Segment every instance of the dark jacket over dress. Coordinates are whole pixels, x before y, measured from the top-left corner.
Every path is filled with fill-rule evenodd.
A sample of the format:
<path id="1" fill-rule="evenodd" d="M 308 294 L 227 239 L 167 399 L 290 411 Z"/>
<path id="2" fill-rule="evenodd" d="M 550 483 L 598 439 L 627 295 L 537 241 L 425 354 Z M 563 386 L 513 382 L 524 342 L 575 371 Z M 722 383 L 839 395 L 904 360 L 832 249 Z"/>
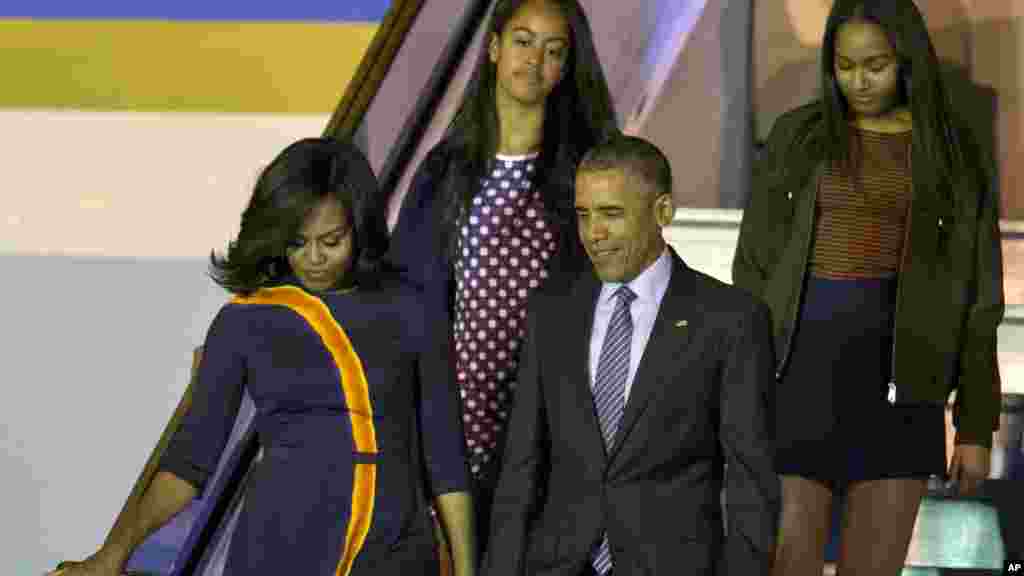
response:
<path id="1" fill-rule="evenodd" d="M 1000 234 L 998 226 L 999 197 L 992 174 L 981 165 L 975 172 L 955 175 L 952 205 L 914 186 L 898 286 L 894 334 L 893 377 L 889 387 L 895 404 L 944 404 L 952 390 L 958 390 L 954 416 L 960 442 L 988 446 L 999 421 L 1001 389 L 996 353 L 997 329 L 1004 312 Z M 775 343 L 778 357 L 776 378 L 781 378 L 786 367 L 799 314 L 815 229 L 817 187 L 826 163 L 820 139 L 823 128 L 821 106 L 812 103 L 778 118 L 755 166 L 750 202 L 745 211 L 733 265 L 733 282 L 763 299 L 772 311 Z M 913 173 L 934 169 L 918 159 L 913 164 Z"/>
<path id="2" fill-rule="evenodd" d="M 456 264 L 452 254 L 460 233 L 451 223 L 449 189 L 455 179 L 458 187 L 471 186 L 478 200 L 484 201 L 479 182 L 470 182 L 460 154 L 454 152 L 446 140 L 430 151 L 418 168 L 402 206 L 397 223 L 392 233 L 389 255 L 393 265 L 402 270 L 408 280 L 423 289 L 425 305 L 456 319 Z M 541 287 L 575 277 L 586 258 L 579 243 L 574 214 L 558 214 L 551 208 L 552 200 L 572 201 L 573 193 L 571 182 L 561 181 L 544 185 L 534 181 L 534 186 L 541 186 L 542 216 L 553 228 L 557 246 L 546 262 L 546 280 L 534 269 L 522 269 Z M 510 379 L 492 378 L 495 369 L 488 368 L 483 381 L 479 378 L 466 387 L 459 383 L 464 412 L 466 416 L 467 450 L 480 450 L 481 442 L 469 447 L 482 426 L 490 435 L 489 422 L 473 423 L 475 406 L 488 406 L 492 416 L 516 401 Z M 494 436 L 488 438 L 482 465 L 479 453 L 470 453 L 471 464 L 476 463 L 473 478 L 479 542 L 485 548 L 491 500 L 505 434 L 504 426 L 495 426 Z M 502 309 L 500 303 L 490 322 L 498 324 L 496 329 L 508 333 L 516 346 L 510 353 L 518 355 L 521 331 L 526 321 L 518 317 L 521 310 Z M 508 343 L 481 329 L 481 337 L 465 323 L 460 334 L 451 325 L 447 336 L 455 349 L 457 337 L 485 339 L 473 344 L 503 349 Z M 508 279 L 496 274 L 490 277 L 495 290 L 509 290 L 524 302 L 535 288 L 526 289 L 524 278 Z M 489 238 L 504 247 L 514 240 L 496 232 Z M 475 268 L 471 257 L 463 257 L 463 268 Z M 504 360 L 499 356 L 498 371 L 504 371 Z M 475 361 L 462 358 L 462 367 Z M 511 286 L 517 281 L 521 283 L 518 291 Z M 511 206 L 505 206 L 504 211 L 514 210 Z M 472 307 L 473 301 L 462 303 Z M 475 334 L 467 337 L 467 329 Z"/>
<path id="3" fill-rule="evenodd" d="M 446 220 L 447 200 L 445 187 L 451 171 L 460 170 L 460 164 L 447 143 L 443 141 L 432 149 L 420 164 L 403 201 L 398 220 L 392 233 L 389 255 L 393 264 L 403 271 L 407 279 L 423 289 L 430 303 L 450 312 L 453 306 L 454 290 L 452 252 L 455 230 L 445 230 L 443 225 Z M 580 247 L 574 218 L 554 216 L 559 225 L 558 250 L 548 266 L 553 276 L 570 278 L 578 274 L 586 257 Z M 566 194 L 570 199 L 574 193 L 571 189 L 559 190 L 552 185 L 544 194 Z"/>
<path id="4" fill-rule="evenodd" d="M 225 574 L 304 574 L 317 575 L 433 573 L 438 568 L 427 502 L 435 495 L 469 490 L 459 409 L 444 332 L 445 318 L 431 315 L 417 292 L 396 284 L 379 289 L 317 296 L 290 285 L 259 290 L 249 297 L 236 298 L 222 308 L 209 329 L 191 408 L 163 459 L 162 468 L 201 488 L 218 462 L 245 388 L 257 407 L 254 424 L 263 453 L 249 477 L 242 512 L 229 549 Z"/>

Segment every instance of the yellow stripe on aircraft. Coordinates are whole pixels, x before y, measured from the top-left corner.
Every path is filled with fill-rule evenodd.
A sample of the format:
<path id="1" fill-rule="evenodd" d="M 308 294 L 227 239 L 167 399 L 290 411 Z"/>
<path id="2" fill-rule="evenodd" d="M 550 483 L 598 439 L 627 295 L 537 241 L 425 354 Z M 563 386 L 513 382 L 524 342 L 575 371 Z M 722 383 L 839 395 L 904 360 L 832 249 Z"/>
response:
<path id="1" fill-rule="evenodd" d="M 329 22 L 277 22 L 0 19 L 0 70 L 4 70 L 4 88 L 0 92 L 0 108 L 64 108 L 100 110 L 250 112 L 310 114 L 332 112 L 377 29 L 377 23 Z"/>

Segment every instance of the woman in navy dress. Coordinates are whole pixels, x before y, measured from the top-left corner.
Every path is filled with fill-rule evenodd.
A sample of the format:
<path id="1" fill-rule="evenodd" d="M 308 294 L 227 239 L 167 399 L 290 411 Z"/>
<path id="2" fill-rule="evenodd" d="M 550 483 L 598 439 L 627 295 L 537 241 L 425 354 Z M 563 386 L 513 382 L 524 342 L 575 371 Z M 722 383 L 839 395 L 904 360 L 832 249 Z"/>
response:
<path id="1" fill-rule="evenodd" d="M 378 187 L 366 159 L 351 145 L 327 139 L 306 139 L 289 146 L 263 171 L 242 220 L 239 236 L 223 258 L 212 256 L 212 277 L 234 295 L 210 325 L 191 407 L 139 505 L 116 525 L 100 550 L 84 562 L 64 568 L 65 576 L 118 573 L 134 547 L 199 494 L 215 467 L 231 429 L 245 388 L 256 405 L 255 428 L 264 453 L 252 472 L 238 526 L 232 538 L 224 573 L 230 575 L 436 574 L 440 569 L 429 508 L 433 504 L 452 550 L 456 575 L 471 576 L 475 569 L 473 517 L 459 410 L 446 334 L 448 320 L 434 308 L 423 306 L 420 294 L 396 281 L 380 262 L 387 245 L 383 213 L 375 203 Z"/>
<path id="2" fill-rule="evenodd" d="M 463 407 L 465 439 L 474 485 L 481 545 L 483 549 L 504 433 L 513 400 L 519 348 L 525 332 L 525 313 L 529 294 L 556 275 L 570 276 L 586 262 L 577 237 L 572 189 L 576 163 L 586 150 L 615 130 L 616 119 L 608 86 L 594 47 L 589 22 L 578 0 L 499 0 L 487 26 L 487 36 L 462 103 L 442 142 L 430 151 L 417 170 L 392 235 L 392 258 L 412 280 L 423 286 L 431 305 L 450 314 L 457 380 Z"/>

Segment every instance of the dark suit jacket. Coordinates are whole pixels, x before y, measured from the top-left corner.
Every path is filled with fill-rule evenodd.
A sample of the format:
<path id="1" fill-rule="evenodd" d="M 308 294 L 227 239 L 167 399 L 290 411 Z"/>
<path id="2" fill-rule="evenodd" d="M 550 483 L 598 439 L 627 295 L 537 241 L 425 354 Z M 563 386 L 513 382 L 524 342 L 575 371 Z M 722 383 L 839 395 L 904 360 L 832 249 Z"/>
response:
<path id="1" fill-rule="evenodd" d="M 774 360 L 769 314 L 765 306 L 743 292 L 690 269 L 672 251 L 672 276 L 633 383 L 615 444 L 606 454 L 590 388 L 588 354 L 595 303 L 602 285 L 590 271 L 574 283 L 538 292 L 531 303 L 527 335 L 491 525 L 490 548 L 484 563 L 486 576 L 557 575 L 576 576 L 585 566 L 602 533 L 607 530 L 617 576 L 665 574 L 752 576 L 767 573 L 773 551 L 779 502 L 779 485 L 772 467 Z M 724 489 L 726 517 L 723 521 L 720 497 Z"/>

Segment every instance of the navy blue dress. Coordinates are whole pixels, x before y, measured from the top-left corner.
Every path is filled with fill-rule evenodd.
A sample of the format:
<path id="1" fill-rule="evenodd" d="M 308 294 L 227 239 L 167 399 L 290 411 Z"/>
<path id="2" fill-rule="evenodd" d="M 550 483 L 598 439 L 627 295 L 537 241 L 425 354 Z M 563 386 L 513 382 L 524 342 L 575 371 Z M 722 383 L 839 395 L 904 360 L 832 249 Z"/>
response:
<path id="1" fill-rule="evenodd" d="M 445 316 L 428 318 L 417 293 L 400 286 L 341 294 L 312 295 L 293 285 L 260 290 L 248 298 L 237 298 L 223 307 L 210 327 L 191 407 L 162 461 L 162 468 L 202 488 L 221 455 L 245 387 L 256 405 L 255 430 L 264 452 L 251 474 L 239 523 L 231 542 L 224 573 L 233 575 L 286 574 L 314 575 L 436 573 L 438 566 L 428 508 L 431 496 L 470 490 L 458 399 L 454 383 Z"/>

